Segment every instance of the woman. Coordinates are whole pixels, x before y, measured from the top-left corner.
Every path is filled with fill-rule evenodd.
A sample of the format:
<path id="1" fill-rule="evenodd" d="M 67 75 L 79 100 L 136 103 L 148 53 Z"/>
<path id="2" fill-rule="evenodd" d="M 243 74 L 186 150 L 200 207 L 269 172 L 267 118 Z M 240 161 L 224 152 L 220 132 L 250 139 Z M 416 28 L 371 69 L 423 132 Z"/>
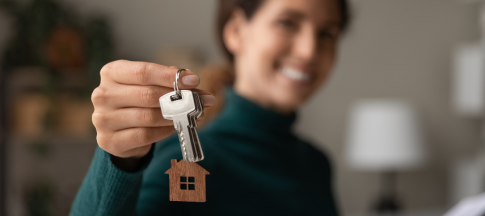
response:
<path id="1" fill-rule="evenodd" d="M 107 64 L 101 71 L 101 84 L 93 93 L 92 98 L 95 109 L 92 122 L 96 125 L 98 146 L 93 162 L 73 205 L 70 215 L 291 215 L 337 215 L 332 189 L 329 162 L 324 155 L 309 144 L 297 138 L 290 130 L 295 118 L 295 112 L 325 81 L 334 63 L 338 41 L 347 24 L 348 17 L 347 6 L 345 0 L 221 0 L 219 15 L 219 35 L 234 69 L 233 88 L 226 91 L 224 107 L 220 114 L 198 133 L 206 159 L 198 163 L 211 173 L 207 178 L 207 203 L 170 202 L 168 196 L 168 176 L 163 173 L 169 169 L 171 159 L 180 159 L 182 155 L 177 137 L 173 134 L 173 122 L 162 118 L 158 102 L 159 97 L 172 91 L 177 68 L 141 62 L 117 61 Z M 180 88 L 193 90 L 199 83 L 199 78 L 189 70 L 182 73 Z M 206 106 L 211 107 L 216 100 L 209 92 L 194 90 L 199 92 Z"/>

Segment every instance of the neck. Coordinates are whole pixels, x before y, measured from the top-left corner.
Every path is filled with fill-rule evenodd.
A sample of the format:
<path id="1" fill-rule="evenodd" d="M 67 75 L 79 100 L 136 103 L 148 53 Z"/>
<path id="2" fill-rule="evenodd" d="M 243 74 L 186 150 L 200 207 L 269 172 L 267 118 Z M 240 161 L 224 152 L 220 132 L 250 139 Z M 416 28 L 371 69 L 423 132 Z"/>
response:
<path id="1" fill-rule="evenodd" d="M 279 106 L 271 100 L 267 98 L 266 98 L 264 94 L 260 93 L 255 89 L 247 85 L 243 85 L 238 82 L 237 83 L 237 78 L 234 84 L 234 91 L 241 96 L 254 103 L 258 105 L 267 109 L 272 110 L 276 112 L 284 115 L 288 115 L 294 112 L 295 110 L 280 106 Z"/>
<path id="2" fill-rule="evenodd" d="M 296 113 L 285 115 L 263 107 L 249 100 L 241 95 L 232 87 L 224 90 L 224 107 L 222 111 L 214 121 L 225 122 L 228 123 L 222 123 L 224 130 L 234 131 L 241 134 L 246 134 L 250 131 L 258 131 L 258 133 L 266 134 L 265 137 L 270 137 L 276 134 L 281 137 L 285 134 L 289 136 L 293 136 L 292 130 L 292 126 L 296 119 Z M 214 126 L 218 124 L 211 124 L 208 127 Z"/>

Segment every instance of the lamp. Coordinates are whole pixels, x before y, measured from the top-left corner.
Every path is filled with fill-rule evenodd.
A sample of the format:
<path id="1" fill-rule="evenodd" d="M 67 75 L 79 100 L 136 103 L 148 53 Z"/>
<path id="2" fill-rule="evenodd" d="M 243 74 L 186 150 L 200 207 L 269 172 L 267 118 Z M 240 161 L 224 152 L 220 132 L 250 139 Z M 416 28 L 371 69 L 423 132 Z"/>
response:
<path id="1" fill-rule="evenodd" d="M 413 107 L 405 102 L 394 100 L 367 100 L 357 103 L 352 109 L 347 140 L 346 158 L 350 167 L 360 170 L 381 172 L 382 180 L 380 198 L 373 209 L 378 212 L 394 212 L 399 211 L 400 207 L 396 200 L 395 187 L 395 172 L 398 171 L 414 168 L 420 165 L 424 162 L 425 154 L 422 143 L 421 131 L 417 119 L 416 113 Z"/>

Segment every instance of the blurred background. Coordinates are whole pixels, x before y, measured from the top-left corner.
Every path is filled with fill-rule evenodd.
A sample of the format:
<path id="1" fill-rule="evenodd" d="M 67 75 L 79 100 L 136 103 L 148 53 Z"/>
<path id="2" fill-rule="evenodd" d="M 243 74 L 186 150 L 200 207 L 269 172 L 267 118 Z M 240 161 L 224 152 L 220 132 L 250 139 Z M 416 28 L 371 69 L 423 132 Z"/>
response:
<path id="1" fill-rule="evenodd" d="M 484 52 L 485 14 L 481 12 L 483 1 L 463 0 L 351 0 L 353 19 L 351 27 L 341 44 L 338 64 L 330 80 L 300 112 L 297 128 L 297 132 L 313 142 L 332 159 L 335 184 L 334 189 L 342 215 L 368 215 L 374 208 L 394 208 L 396 204 L 407 215 L 441 215 L 465 197 L 478 195 L 485 190 L 485 131 L 483 126 L 485 101 L 485 56 Z M 118 59 L 147 61 L 187 68 L 200 73 L 224 63 L 214 35 L 214 21 L 217 0 L 82 0 L 0 0 L 0 143 L 0 215 L 28 215 L 37 216 L 66 215 L 91 161 L 96 144 L 94 127 L 91 122 L 92 106 L 89 93 L 99 84 L 99 69 L 107 62 Z"/>

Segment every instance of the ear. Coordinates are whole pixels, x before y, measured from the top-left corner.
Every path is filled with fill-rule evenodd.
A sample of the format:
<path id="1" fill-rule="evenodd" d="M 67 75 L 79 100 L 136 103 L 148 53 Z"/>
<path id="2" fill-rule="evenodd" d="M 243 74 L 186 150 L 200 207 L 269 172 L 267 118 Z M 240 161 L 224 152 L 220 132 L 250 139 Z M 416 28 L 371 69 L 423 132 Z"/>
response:
<path id="1" fill-rule="evenodd" d="M 247 21 L 244 12 L 240 9 L 236 9 L 229 20 L 226 24 L 223 30 L 223 38 L 225 45 L 229 51 L 230 52 L 234 55 L 236 55 L 241 52 L 242 43 L 242 39 L 244 38 L 242 34 L 244 25 Z"/>

